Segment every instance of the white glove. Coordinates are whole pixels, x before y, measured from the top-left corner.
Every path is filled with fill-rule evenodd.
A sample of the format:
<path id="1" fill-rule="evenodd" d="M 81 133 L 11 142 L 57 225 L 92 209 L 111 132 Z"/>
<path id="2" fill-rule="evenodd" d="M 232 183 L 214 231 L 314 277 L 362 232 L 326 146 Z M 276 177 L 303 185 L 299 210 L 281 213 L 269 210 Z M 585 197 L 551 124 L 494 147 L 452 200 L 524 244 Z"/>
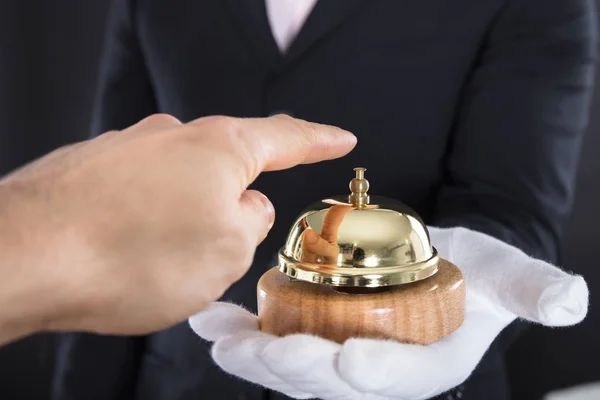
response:
<path id="1" fill-rule="evenodd" d="M 581 276 L 571 275 L 545 262 L 531 258 L 518 249 L 489 236 L 463 228 L 429 228 L 432 242 L 442 257 L 456 264 L 464 273 L 466 288 L 466 315 L 463 325 L 455 332 L 437 342 L 425 346 L 399 343 L 391 340 L 349 339 L 342 345 L 317 337 L 301 334 L 277 337 L 261 332 L 255 315 L 236 305 L 224 303 L 214 303 L 204 311 L 190 318 L 190 326 L 202 338 L 215 342 L 212 348 L 212 358 L 224 371 L 246 380 L 299 399 L 318 398 L 325 399 L 372 400 L 395 399 L 412 400 L 432 398 L 460 384 L 468 378 L 492 342 L 507 325 L 518 318 L 552 327 L 573 325 L 583 320 L 587 313 L 588 303 L 588 287 Z"/>

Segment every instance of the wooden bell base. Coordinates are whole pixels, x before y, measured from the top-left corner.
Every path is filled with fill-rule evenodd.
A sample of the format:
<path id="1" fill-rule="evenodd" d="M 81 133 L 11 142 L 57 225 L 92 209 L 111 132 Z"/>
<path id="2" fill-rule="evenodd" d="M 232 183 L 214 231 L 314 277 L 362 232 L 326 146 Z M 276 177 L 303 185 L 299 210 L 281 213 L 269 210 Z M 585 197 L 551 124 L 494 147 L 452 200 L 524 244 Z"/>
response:
<path id="1" fill-rule="evenodd" d="M 276 267 L 269 270 L 260 279 L 257 287 L 258 301 L 258 315 L 262 331 L 279 336 L 300 333 L 311 334 L 341 343 L 353 337 L 393 339 L 406 343 L 427 344 L 437 341 L 453 332 L 461 326 L 465 315 L 465 285 L 461 271 L 452 263 L 441 259 L 438 272 L 431 277 L 422 281 L 380 289 L 357 288 L 346 289 L 294 280 L 280 272 Z"/>

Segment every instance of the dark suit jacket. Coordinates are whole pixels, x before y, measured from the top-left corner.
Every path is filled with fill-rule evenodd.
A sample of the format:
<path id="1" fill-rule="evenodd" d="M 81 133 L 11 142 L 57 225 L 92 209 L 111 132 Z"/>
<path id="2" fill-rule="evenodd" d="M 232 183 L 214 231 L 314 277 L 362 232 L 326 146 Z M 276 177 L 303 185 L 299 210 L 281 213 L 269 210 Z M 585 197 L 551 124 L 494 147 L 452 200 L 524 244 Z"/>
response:
<path id="1" fill-rule="evenodd" d="M 355 165 L 367 166 L 372 193 L 397 198 L 415 209 L 429 225 L 470 227 L 492 235 L 521 248 L 531 255 L 554 262 L 558 261 L 562 229 L 570 210 L 580 145 L 586 127 L 593 86 L 596 36 L 593 0 L 430 0 L 320 0 L 286 56 L 280 54 L 270 32 L 263 0 L 120 0 L 115 3 L 109 24 L 93 124 L 93 134 L 125 127 L 154 112 L 169 113 L 184 121 L 215 114 L 248 117 L 266 116 L 281 112 L 305 119 L 340 126 L 355 133 L 360 141 L 356 149 L 343 159 L 262 175 L 252 187 L 266 193 L 277 208 L 277 221 L 268 239 L 259 247 L 252 270 L 223 296 L 255 309 L 255 286 L 258 276 L 270 267 L 292 221 L 307 204 L 324 197 L 345 193 Z M 54 388 L 55 400 L 264 399 L 265 391 L 229 377 L 213 365 L 205 345 L 183 324 L 147 337 L 109 337 L 74 333 L 62 336 Z M 465 399 L 505 399 L 501 353 L 510 341 L 506 333 L 496 342 L 466 386 Z"/>

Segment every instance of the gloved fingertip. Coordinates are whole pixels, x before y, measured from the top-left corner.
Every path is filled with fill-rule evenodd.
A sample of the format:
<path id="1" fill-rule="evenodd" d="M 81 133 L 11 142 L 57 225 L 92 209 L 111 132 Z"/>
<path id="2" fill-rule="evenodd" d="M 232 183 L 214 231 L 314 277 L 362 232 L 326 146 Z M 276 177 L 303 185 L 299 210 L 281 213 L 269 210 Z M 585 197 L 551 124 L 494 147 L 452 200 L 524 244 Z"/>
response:
<path id="1" fill-rule="evenodd" d="M 416 360 L 412 360 L 409 352 L 400 355 L 398 347 L 406 348 L 401 344 L 394 342 L 383 341 L 368 339 L 349 339 L 344 344 L 338 361 L 340 374 L 344 380 L 348 382 L 352 387 L 361 392 L 372 393 L 377 393 L 387 389 L 390 384 L 398 385 L 403 378 L 399 378 L 404 375 L 394 364 L 401 365 L 411 364 Z M 390 379 L 389 373 L 398 374 L 398 379 Z M 391 360 L 396 356 L 400 356 L 399 360 Z"/>
<path id="2" fill-rule="evenodd" d="M 293 373 L 310 368 L 312 364 L 328 357 L 332 357 L 338 352 L 341 347 L 339 344 L 319 337 L 303 334 L 296 334 L 282 337 L 272 341 L 263 349 L 262 358 L 265 363 L 277 369 L 281 372 L 288 370 Z"/>
<path id="3" fill-rule="evenodd" d="M 260 331 L 253 332 L 244 332 L 234 335 L 224 337 L 216 341 L 211 350 L 211 356 L 215 363 L 224 371 L 245 380 L 285 394 L 289 397 L 296 399 L 309 399 L 317 397 L 314 394 L 303 391 L 296 388 L 278 376 L 272 373 L 262 361 L 262 356 L 263 350 L 268 344 L 277 338 Z"/>
<path id="4" fill-rule="evenodd" d="M 211 349 L 211 355 L 214 361 L 225 371 L 234 374 L 248 380 L 247 373 L 255 374 L 261 369 L 265 369 L 262 376 L 271 375 L 262 365 L 261 358 L 262 351 L 267 344 L 276 338 L 259 330 L 255 331 L 246 331 L 231 335 L 225 336 L 215 341 Z"/>
<path id="5" fill-rule="evenodd" d="M 241 307 L 231 303 L 215 302 L 201 312 L 189 318 L 188 322 L 192 330 L 199 336 L 206 340 L 214 342 L 222 337 L 235 334 L 244 331 L 255 331 L 259 330 L 258 318 L 253 314 Z"/>
<path id="6" fill-rule="evenodd" d="M 339 358 L 339 375 L 358 392 L 375 394 L 384 398 L 429 399 L 459 384 L 468 377 L 483 354 L 485 349 L 475 349 L 476 356 L 470 355 L 467 347 L 471 345 L 467 337 L 438 344 L 424 345 L 401 343 L 392 340 L 354 339 L 345 342 Z"/>
<path id="7" fill-rule="evenodd" d="M 539 315 L 539 322 L 544 325 L 557 327 L 574 325 L 582 321 L 587 315 L 589 299 L 589 291 L 585 280 L 580 276 L 568 276 L 553 284 L 546 288 L 540 297 L 538 309 Z"/>
<path id="8" fill-rule="evenodd" d="M 311 335 L 297 334 L 283 337 L 272 341 L 262 350 L 261 361 L 273 374 L 277 376 L 283 381 L 301 391 L 315 394 L 314 398 L 337 400 L 380 399 L 376 396 L 367 396 L 356 391 L 341 377 L 338 371 L 338 363 L 339 355 L 342 345 L 335 342 Z"/>

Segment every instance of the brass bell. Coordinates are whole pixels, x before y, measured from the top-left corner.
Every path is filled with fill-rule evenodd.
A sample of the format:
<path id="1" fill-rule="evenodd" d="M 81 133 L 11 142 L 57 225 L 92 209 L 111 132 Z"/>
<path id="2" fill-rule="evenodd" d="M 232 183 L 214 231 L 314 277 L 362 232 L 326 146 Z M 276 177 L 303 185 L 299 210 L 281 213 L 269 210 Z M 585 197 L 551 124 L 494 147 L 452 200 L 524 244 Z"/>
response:
<path id="1" fill-rule="evenodd" d="M 438 340 L 458 329 L 464 320 L 465 308 L 465 286 L 463 276 L 458 267 L 439 257 L 431 242 L 426 225 L 414 211 L 402 203 L 388 198 L 368 195 L 369 183 L 365 178 L 365 168 L 355 168 L 356 177 L 350 181 L 350 194 L 325 199 L 311 205 L 296 219 L 278 256 L 278 266 L 271 269 L 262 276 L 257 286 L 258 312 L 261 330 L 279 336 L 297 333 L 313 334 L 341 343 L 352 337 L 392 339 L 407 343 L 427 344 Z"/>

